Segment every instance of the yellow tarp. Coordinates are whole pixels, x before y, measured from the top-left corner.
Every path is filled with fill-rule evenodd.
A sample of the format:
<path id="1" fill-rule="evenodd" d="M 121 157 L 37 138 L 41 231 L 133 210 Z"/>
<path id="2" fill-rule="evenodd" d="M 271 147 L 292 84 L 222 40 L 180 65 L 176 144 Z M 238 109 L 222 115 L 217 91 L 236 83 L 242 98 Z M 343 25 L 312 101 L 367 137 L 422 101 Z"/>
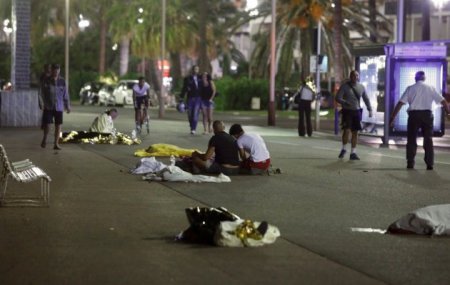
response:
<path id="1" fill-rule="evenodd" d="M 170 156 L 172 155 L 176 157 L 191 156 L 192 152 L 196 151 L 201 152 L 195 149 L 184 149 L 174 145 L 168 144 L 154 144 L 152 145 L 146 149 L 140 149 L 135 152 L 134 155 L 140 157 L 149 157 L 153 156 L 157 157 L 166 156 Z"/>

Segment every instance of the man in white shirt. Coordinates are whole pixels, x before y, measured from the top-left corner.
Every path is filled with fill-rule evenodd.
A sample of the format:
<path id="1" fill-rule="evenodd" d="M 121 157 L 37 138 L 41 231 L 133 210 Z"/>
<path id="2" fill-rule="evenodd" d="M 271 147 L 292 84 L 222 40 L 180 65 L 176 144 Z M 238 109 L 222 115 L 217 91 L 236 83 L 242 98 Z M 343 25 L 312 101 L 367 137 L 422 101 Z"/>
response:
<path id="1" fill-rule="evenodd" d="M 149 133 L 149 121 L 148 114 L 147 110 L 149 106 L 149 95 L 150 85 L 146 82 L 144 77 L 139 77 L 138 83 L 133 86 L 133 99 L 135 111 L 136 131 L 140 134 L 144 120 L 146 124 L 147 133 Z"/>
<path id="2" fill-rule="evenodd" d="M 407 135 L 407 147 L 406 151 L 407 167 L 409 169 L 414 169 L 415 157 L 417 149 L 417 134 L 419 129 L 422 129 L 423 139 L 423 145 L 425 153 L 424 160 L 427 166 L 427 170 L 433 170 L 434 160 L 434 153 L 432 136 L 433 134 L 433 123 L 432 102 L 441 103 L 448 115 L 450 110 L 445 99 L 435 88 L 424 83 L 425 79 L 425 73 L 422 71 L 418 71 L 415 76 L 416 83 L 406 88 L 406 89 L 395 107 L 390 120 L 390 126 L 393 127 L 395 118 L 404 104 L 409 104 L 408 112 Z"/>
<path id="3" fill-rule="evenodd" d="M 90 132 L 105 133 L 114 133 L 115 131 L 114 124 L 113 122 L 118 115 L 118 113 L 117 109 L 113 108 L 114 109 L 107 110 L 94 119 L 93 123 L 92 123 L 90 128 Z"/>
<path id="4" fill-rule="evenodd" d="M 298 92 L 299 99 L 297 97 L 299 118 L 298 123 L 298 135 L 304 137 L 306 133 L 310 137 L 312 136 L 312 132 L 311 111 L 311 104 L 315 97 L 315 87 L 312 78 L 308 76 L 303 83 Z"/>
<path id="5" fill-rule="evenodd" d="M 256 175 L 265 174 L 269 168 L 271 163 L 270 159 L 270 155 L 265 143 L 261 136 L 257 134 L 245 133 L 240 124 L 235 124 L 230 127 L 229 134 L 236 138 L 239 150 L 239 154 L 242 161 L 241 164 L 241 172 L 245 174 L 251 174 Z"/>

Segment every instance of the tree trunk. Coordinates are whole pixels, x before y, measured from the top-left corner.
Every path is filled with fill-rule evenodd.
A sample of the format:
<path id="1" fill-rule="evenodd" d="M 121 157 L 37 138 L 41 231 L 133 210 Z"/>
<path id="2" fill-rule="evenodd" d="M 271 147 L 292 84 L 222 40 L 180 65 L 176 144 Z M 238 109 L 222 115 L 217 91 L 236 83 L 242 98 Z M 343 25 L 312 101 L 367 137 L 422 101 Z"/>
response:
<path id="1" fill-rule="evenodd" d="M 334 69 L 334 75 L 335 83 L 333 93 L 336 94 L 341 84 L 343 76 L 343 62 L 342 55 L 343 57 L 342 50 L 343 52 L 342 43 L 342 4 L 341 0 L 334 0 L 335 7 L 333 17 L 333 35 L 334 57 L 333 63 Z M 334 133 L 337 134 L 339 133 L 338 123 L 339 119 L 339 114 L 338 116 L 336 101 L 335 104 L 335 116 Z"/>
<path id="2" fill-rule="evenodd" d="M 301 30 L 300 38 L 301 48 L 300 46 L 301 52 L 301 78 L 305 78 L 310 75 L 310 56 L 312 53 L 312 40 L 311 42 L 312 29 L 309 27 Z"/>
<path id="3" fill-rule="evenodd" d="M 334 57 L 334 67 L 335 89 L 336 92 L 339 87 L 343 77 L 343 65 L 342 56 L 343 58 L 342 49 L 342 36 L 341 38 L 342 32 L 342 5 L 341 0 L 334 0 L 335 6 L 333 18 L 334 23 L 333 30 L 333 35 Z"/>
<path id="4" fill-rule="evenodd" d="M 121 37 L 120 48 L 120 73 L 119 71 L 120 76 L 121 76 L 125 75 L 128 71 L 129 60 L 130 48 L 130 39 L 128 35 Z"/>
<path id="5" fill-rule="evenodd" d="M 369 0 L 369 14 L 370 26 L 372 27 L 373 31 L 370 32 L 370 39 L 372 43 L 376 43 L 377 41 L 377 36 L 376 29 L 377 31 L 376 12 L 376 0 Z"/>
<path id="6" fill-rule="evenodd" d="M 157 66 L 158 62 L 152 59 L 148 59 L 149 75 L 150 83 L 153 87 L 154 91 L 158 93 L 161 90 L 160 85 L 161 80 L 160 79 L 160 73 Z"/>
<path id="7" fill-rule="evenodd" d="M 100 26 L 100 38 L 99 59 L 99 74 L 101 75 L 105 73 L 106 50 L 106 44 L 107 26 L 107 22 L 104 15 L 103 16 L 103 11 L 100 11 L 101 15 Z"/>
<path id="8" fill-rule="evenodd" d="M 172 53 L 171 51 L 170 56 L 170 74 L 172 78 L 172 90 L 176 90 L 181 89 L 183 80 L 181 66 L 180 57 L 179 53 L 176 52 Z"/>
<path id="9" fill-rule="evenodd" d="M 430 39 L 430 7 L 431 3 L 428 2 L 430 1 L 422 1 L 422 41 L 429 41 Z"/>
<path id="10" fill-rule="evenodd" d="M 207 52 L 207 40 L 206 36 L 207 30 L 208 6 L 205 2 L 209 1 L 198 1 L 199 25 L 199 35 L 200 39 L 199 48 L 199 57 L 198 64 L 201 72 L 206 72 L 211 73 L 211 68 Z"/>

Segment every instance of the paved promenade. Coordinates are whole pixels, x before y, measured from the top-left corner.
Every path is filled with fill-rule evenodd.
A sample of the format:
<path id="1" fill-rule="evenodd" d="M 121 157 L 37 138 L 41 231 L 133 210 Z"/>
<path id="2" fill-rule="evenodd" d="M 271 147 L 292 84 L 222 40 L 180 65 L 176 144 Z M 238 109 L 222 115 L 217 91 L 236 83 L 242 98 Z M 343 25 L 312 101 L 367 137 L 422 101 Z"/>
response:
<path id="1" fill-rule="evenodd" d="M 0 208 L 0 284 L 304 284 L 450 284 L 450 238 L 384 235 L 367 229 L 385 229 L 392 222 L 409 211 L 428 205 L 450 203 L 450 150 L 447 136 L 437 141 L 435 171 L 426 171 L 421 148 L 418 154 L 415 171 L 406 170 L 404 146 L 379 147 L 381 141 L 365 138 L 357 150 L 362 161 L 338 160 L 340 141 L 329 128 L 313 134 L 313 138 L 298 138 L 294 119 L 279 119 L 279 127 L 264 127 L 266 117 L 216 114 L 216 118 L 223 119 L 228 127 L 233 123 L 243 123 L 245 131 L 260 133 L 266 141 L 271 153 L 274 167 L 282 168 L 282 175 L 232 177 L 231 184 L 148 182 L 127 172 L 140 160 L 132 155 L 136 149 L 145 148 L 154 143 L 167 143 L 186 148 L 205 149 L 210 135 L 190 136 L 184 114 L 168 111 L 165 119 L 151 119 L 151 135 L 144 134 L 140 146 L 65 144 L 61 151 L 53 151 L 51 139 L 46 149 L 40 149 L 41 130 L 34 128 L 0 128 L 0 143 L 4 145 L 11 160 L 30 159 L 52 176 L 50 208 Z M 267 221 L 279 227 L 282 236 L 272 245 L 260 248 L 222 248 L 174 242 L 174 236 L 189 226 L 183 210 L 192 206 L 223 206 L 244 218 Z M 89 106 L 74 106 L 72 114 L 65 115 L 64 130 L 85 130 L 102 108 Z M 115 124 L 119 131 L 129 132 L 133 129 L 132 109 L 119 109 L 120 114 Z M 151 116 L 155 118 L 157 111 L 152 109 Z M 10 184 L 16 189 L 22 185 Z"/>

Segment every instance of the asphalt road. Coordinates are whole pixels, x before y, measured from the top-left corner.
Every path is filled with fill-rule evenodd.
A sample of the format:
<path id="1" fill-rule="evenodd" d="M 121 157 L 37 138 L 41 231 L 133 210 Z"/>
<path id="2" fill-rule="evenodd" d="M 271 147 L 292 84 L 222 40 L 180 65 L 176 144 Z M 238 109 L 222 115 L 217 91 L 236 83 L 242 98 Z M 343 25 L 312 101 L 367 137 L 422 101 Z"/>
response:
<path id="1" fill-rule="evenodd" d="M 406 171 L 404 146 L 392 146 L 382 149 L 377 142 L 366 140 L 357 148 L 361 161 L 338 160 L 340 141 L 330 130 L 315 132 L 312 138 L 298 138 L 294 118 L 280 119 L 281 127 L 265 127 L 265 117 L 216 114 L 228 125 L 240 121 L 247 132 L 259 132 L 265 139 L 272 156 L 273 166 L 282 169 L 282 175 L 232 177 L 232 183 L 149 183 L 127 172 L 140 160 L 133 156 L 134 150 L 156 143 L 170 143 L 186 148 L 205 149 L 209 135 L 190 136 L 185 115 L 170 110 L 164 119 L 155 119 L 157 110 L 151 110 L 151 133 L 142 135 L 142 144 L 138 146 L 88 145 L 66 144 L 61 151 L 39 148 L 41 130 L 28 128 L 0 128 L 0 143 L 4 145 L 11 160 L 29 158 L 48 172 L 53 179 L 51 207 L 47 209 L 13 208 L 0 208 L 0 284 L 242 284 L 450 284 L 450 239 L 378 234 L 398 218 L 412 210 L 428 205 L 450 203 L 450 151 L 445 147 L 446 137 L 441 141 L 444 147 L 437 149 L 435 171 L 426 171 L 421 149 L 417 155 L 416 170 Z M 223 206 L 244 218 L 267 221 L 279 227 L 282 235 L 275 244 L 260 248 L 222 248 L 175 243 L 173 237 L 188 226 L 183 208 L 193 206 Z M 72 113 L 65 116 L 64 130 L 84 130 L 103 108 L 88 106 L 75 106 Z M 129 133 L 133 127 L 132 110 L 124 107 L 115 123 L 118 130 Z"/>

